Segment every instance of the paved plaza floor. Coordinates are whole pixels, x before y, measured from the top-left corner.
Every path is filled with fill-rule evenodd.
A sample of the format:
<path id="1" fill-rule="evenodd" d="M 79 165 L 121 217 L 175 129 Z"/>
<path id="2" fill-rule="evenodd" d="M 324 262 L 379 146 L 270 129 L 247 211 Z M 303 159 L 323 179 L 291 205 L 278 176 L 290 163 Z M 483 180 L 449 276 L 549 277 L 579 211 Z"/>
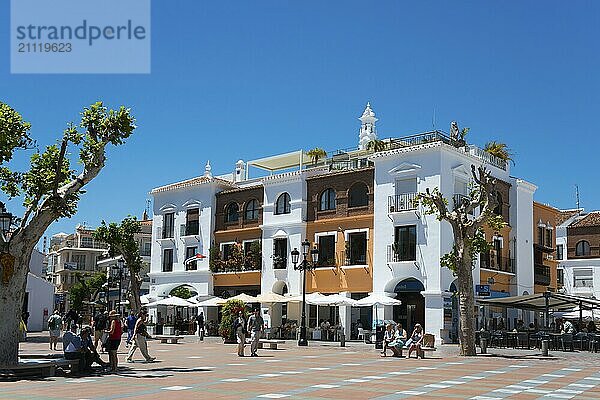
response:
<path id="1" fill-rule="evenodd" d="M 203 343 L 191 335 L 178 344 L 162 344 L 156 341 L 149 341 L 150 354 L 158 358 L 156 363 L 142 363 L 140 354 L 136 354 L 138 362 L 131 364 L 124 362 L 126 349 L 123 345 L 119 354 L 120 368 L 117 374 L 95 374 L 79 377 L 61 376 L 37 380 L 20 380 L 12 382 L 0 382 L 0 399 L 7 399 L 227 399 L 368 399 L 440 398 L 457 399 L 600 399 L 600 353 L 578 352 L 555 352 L 548 360 L 537 356 L 535 350 L 490 349 L 494 356 L 459 357 L 457 346 L 444 345 L 425 360 L 384 358 L 371 346 L 351 341 L 343 349 L 337 344 L 323 344 L 313 341 L 308 348 L 299 348 L 294 341 L 287 341 L 281 350 L 259 350 L 260 357 L 237 357 L 235 345 L 224 345 L 218 338 L 207 338 Z M 39 335 L 20 345 L 23 353 L 47 353 L 48 346 Z"/>

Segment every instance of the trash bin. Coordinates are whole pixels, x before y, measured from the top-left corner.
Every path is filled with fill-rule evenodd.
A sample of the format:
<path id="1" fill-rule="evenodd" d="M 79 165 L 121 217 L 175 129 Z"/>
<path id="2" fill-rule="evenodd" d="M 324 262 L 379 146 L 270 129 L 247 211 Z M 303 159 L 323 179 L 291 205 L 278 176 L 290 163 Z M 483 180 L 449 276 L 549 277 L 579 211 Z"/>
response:
<path id="1" fill-rule="evenodd" d="M 384 325 L 377 325 L 376 328 L 375 337 L 376 335 L 375 348 L 378 349 L 383 349 L 383 341 L 385 332 L 385 328 Z"/>

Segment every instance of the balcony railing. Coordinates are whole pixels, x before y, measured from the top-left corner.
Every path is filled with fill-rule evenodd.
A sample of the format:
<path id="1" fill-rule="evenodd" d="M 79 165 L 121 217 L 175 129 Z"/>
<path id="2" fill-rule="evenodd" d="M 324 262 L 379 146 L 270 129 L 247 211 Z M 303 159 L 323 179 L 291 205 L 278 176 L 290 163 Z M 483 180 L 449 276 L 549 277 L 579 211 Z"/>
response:
<path id="1" fill-rule="evenodd" d="M 366 251 L 366 252 L 355 251 L 354 253 L 351 249 L 347 251 L 342 251 L 338 252 L 336 257 L 337 259 L 337 264 L 340 266 L 365 265 L 369 264 L 370 256 L 370 252 Z"/>
<path id="2" fill-rule="evenodd" d="M 418 193 L 405 193 L 403 194 L 394 195 L 388 197 L 388 207 L 389 213 L 399 212 L 406 211 L 415 210 L 417 207 L 417 197 Z"/>
<path id="3" fill-rule="evenodd" d="M 514 274 L 515 270 L 514 260 L 512 259 L 494 255 L 486 254 L 480 254 L 480 267 L 486 269 L 510 273 Z"/>
<path id="4" fill-rule="evenodd" d="M 534 265 L 534 283 L 538 285 L 549 286 L 550 284 L 550 268 L 549 266 L 541 265 L 537 264 L 539 265 Z"/>
<path id="5" fill-rule="evenodd" d="M 489 153 L 478 147 L 472 145 L 468 145 L 464 147 L 464 148 L 467 153 L 480 159 L 485 162 L 503 170 L 507 170 L 507 161 L 501 159 Z"/>
<path id="6" fill-rule="evenodd" d="M 276 269 L 286 269 L 287 267 L 287 257 L 273 256 L 273 268 Z"/>
<path id="7" fill-rule="evenodd" d="M 403 251 L 399 245 L 393 244 L 387 246 L 387 262 L 397 262 L 412 261 L 416 261 L 416 248 L 411 249 L 414 251 Z"/>

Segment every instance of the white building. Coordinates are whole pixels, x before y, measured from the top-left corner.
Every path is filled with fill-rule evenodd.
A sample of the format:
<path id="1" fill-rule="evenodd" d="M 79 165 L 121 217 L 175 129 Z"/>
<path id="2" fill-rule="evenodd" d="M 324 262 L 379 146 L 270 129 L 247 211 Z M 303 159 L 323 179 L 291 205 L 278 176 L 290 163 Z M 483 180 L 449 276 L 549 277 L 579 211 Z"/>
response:
<path id="1" fill-rule="evenodd" d="M 25 304 L 25 308 L 29 314 L 27 325 L 28 331 L 41 331 L 47 328 L 47 318 L 52 314 L 54 305 L 54 294 L 55 288 L 52 282 L 47 281 L 43 272 L 45 269 L 45 255 L 35 249 L 32 253 L 30 264 L 30 270 L 28 274 L 26 286 Z"/>
<path id="2" fill-rule="evenodd" d="M 563 221 L 557 227 L 557 258 L 559 262 L 559 281 L 562 281 L 565 293 L 579 296 L 600 298 L 600 212 L 596 211 L 587 213 L 582 210 L 566 210 L 561 212 Z"/>
<path id="3" fill-rule="evenodd" d="M 315 327 L 320 319 L 339 319 L 349 337 L 355 334 L 353 326 L 358 318 L 367 327 L 377 312 L 378 318 L 400 320 L 409 330 L 416 322 L 425 323 L 426 330 L 445 340 L 455 338 L 457 305 L 453 293 L 456 289 L 451 271 L 440 267 L 440 257 L 451 250 L 453 239 L 450 225 L 424 213 L 423 208 L 412 202 L 418 192 L 438 187 L 450 202 L 469 195 L 472 166 L 486 165 L 498 182 L 500 206 L 496 210 L 509 225 L 500 232 L 486 232 L 489 241 L 494 242 L 494 250 L 477 259 L 474 272 L 474 284 L 491 284 L 492 295 L 503 296 L 534 292 L 533 252 L 533 184 L 510 176 L 510 165 L 474 146 L 461 143 L 439 131 L 382 140 L 386 149 L 377 152 L 367 144 L 377 139 L 376 116 L 369 103 L 362 114 L 357 148 L 350 151 L 338 151 L 323 160 L 312 160 L 302 150 L 235 164 L 234 173 L 215 179 L 208 168 L 204 176 L 154 189 L 154 224 L 150 295 L 163 298 L 175 287 L 188 284 L 201 296 L 217 293 L 253 292 L 301 294 L 303 276 L 291 264 L 289 255 L 305 238 L 320 249 L 319 268 L 306 276 L 308 292 L 339 293 L 358 300 L 372 292 L 398 298 L 404 304 L 371 311 L 340 307 L 339 312 L 320 308 L 318 318 L 311 307 L 308 325 Z M 237 267 L 231 265 L 231 246 L 237 244 L 242 247 L 245 259 L 250 260 L 246 244 L 261 239 L 262 258 L 258 266 L 245 261 Z M 197 252 L 207 256 L 212 246 L 220 258 L 210 272 L 208 258 L 198 262 L 196 269 L 187 271 L 182 261 Z M 283 317 L 298 321 L 300 310 L 291 304 L 270 309 L 272 325 L 277 327 Z M 198 234 L 189 235 L 187 225 L 198 214 L 200 223 Z M 267 171 L 268 176 L 250 177 L 251 167 Z"/>

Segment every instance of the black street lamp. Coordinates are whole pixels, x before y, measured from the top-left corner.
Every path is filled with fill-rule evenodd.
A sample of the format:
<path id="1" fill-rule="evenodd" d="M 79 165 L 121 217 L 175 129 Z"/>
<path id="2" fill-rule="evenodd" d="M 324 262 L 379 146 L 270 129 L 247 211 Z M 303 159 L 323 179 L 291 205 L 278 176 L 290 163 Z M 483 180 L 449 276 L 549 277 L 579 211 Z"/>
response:
<path id="1" fill-rule="evenodd" d="M 122 299 L 122 281 L 123 275 L 124 261 L 122 258 L 117 261 L 117 265 L 112 267 L 117 270 L 118 270 L 119 286 L 118 284 L 118 307 L 116 307 L 117 310 L 121 315 L 122 307 L 121 303 Z"/>
<path id="2" fill-rule="evenodd" d="M 298 264 L 300 253 L 296 247 L 291 253 L 292 262 L 295 270 L 303 271 L 302 312 L 301 316 L 300 337 L 298 342 L 298 346 L 308 346 L 306 322 L 306 271 L 314 268 L 318 260 L 318 250 L 316 246 L 310 251 L 310 242 L 306 239 L 301 243 L 303 259 L 298 266 Z M 310 262 L 307 258 L 310 252 Z"/>
<path id="3" fill-rule="evenodd" d="M 5 248 L 8 252 L 8 236 L 13 219 L 13 215 L 9 212 L 7 212 L 6 208 L 4 203 L 0 202 L 0 229 L 2 237 L 2 252 Z"/>

